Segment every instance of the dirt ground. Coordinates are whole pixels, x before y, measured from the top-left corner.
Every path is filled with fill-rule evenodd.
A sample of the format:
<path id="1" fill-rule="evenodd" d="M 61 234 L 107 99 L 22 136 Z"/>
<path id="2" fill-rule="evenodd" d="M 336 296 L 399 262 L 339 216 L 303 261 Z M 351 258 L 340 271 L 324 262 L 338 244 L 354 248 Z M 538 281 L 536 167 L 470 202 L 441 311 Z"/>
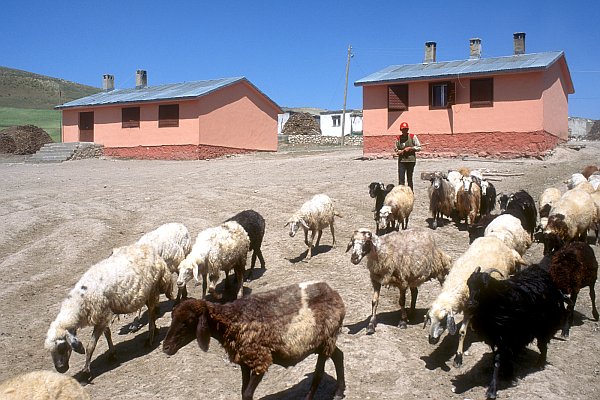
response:
<path id="1" fill-rule="evenodd" d="M 467 341 L 469 354 L 459 370 L 451 365 L 458 338 L 446 334 L 437 346 L 430 345 L 422 325 L 425 312 L 441 289 L 437 282 L 426 283 L 419 292 L 416 316 L 405 331 L 398 329 L 398 290 L 383 288 L 378 314 L 378 325 L 375 335 L 364 334 L 371 308 L 371 287 L 365 260 L 355 267 L 344 252 L 353 229 L 374 226 L 372 210 L 375 201 L 368 196 L 369 182 L 397 183 L 396 161 L 392 159 L 362 160 L 362 150 L 325 148 L 252 154 L 205 161 L 147 161 L 91 159 L 54 164 L 26 164 L 23 157 L 7 156 L 0 160 L 0 343 L 0 381 L 29 370 L 53 369 L 51 357 L 42 345 L 48 328 L 58 313 L 61 302 L 83 273 L 93 264 L 108 256 L 114 247 L 132 243 L 144 233 L 166 222 L 182 222 L 195 237 L 200 230 L 218 224 L 243 209 L 255 209 L 266 218 L 267 228 L 263 248 L 267 269 L 255 271 L 255 279 L 245 284 L 245 294 L 309 280 L 324 280 L 340 292 L 348 310 L 338 344 L 344 353 L 348 399 L 482 399 L 491 376 L 491 350 L 470 331 Z M 85 387 L 94 399 L 239 399 L 242 375 L 238 366 L 229 362 L 219 343 L 212 339 L 209 351 L 204 354 L 194 342 L 168 358 L 160 348 L 170 323 L 171 301 L 161 298 L 160 334 L 153 348 L 143 347 L 148 334 L 147 326 L 134 333 L 121 333 L 135 315 L 124 315 L 111 326 L 118 355 L 116 361 L 106 358 L 107 343 L 101 337 L 90 365 L 95 378 Z M 600 325 L 591 319 L 591 306 L 587 288 L 581 291 L 576 308 L 575 324 L 567 341 L 556 337 L 549 346 L 547 367 L 540 371 L 532 367 L 539 352 L 534 344 L 515 362 L 515 382 L 503 382 L 499 389 L 499 399 L 597 399 L 600 388 Z M 567 189 L 562 181 L 588 164 L 599 162 L 600 142 L 589 142 L 579 151 L 560 147 L 545 161 L 532 159 L 508 161 L 444 159 L 419 160 L 415 173 L 416 204 L 409 226 L 428 226 L 427 181 L 418 180 L 421 172 L 461 167 L 480 168 L 524 175 L 503 177 L 494 183 L 499 193 L 527 189 L 536 200 L 544 188 L 551 186 Z M 330 194 L 343 217 L 335 221 L 337 246 L 332 247 L 330 231 L 325 231 L 317 254 L 308 262 L 301 237 L 289 238 L 284 223 L 302 203 L 316 193 Z M 298 399 L 307 394 L 317 358 L 313 355 L 293 368 L 271 367 L 256 392 L 256 399 Z M 468 233 L 450 222 L 434 232 L 442 248 L 455 259 L 468 247 Z M 317 393 L 317 399 L 331 399 L 335 385 L 335 372 L 332 361 L 326 362 L 326 375 Z M 524 256 L 531 263 L 541 260 L 542 245 L 535 243 Z M 84 356 L 72 353 L 70 375 L 75 375 L 83 366 Z M 90 327 L 78 331 L 85 344 L 91 338 Z M 201 287 L 192 287 L 191 295 L 198 298 Z"/>

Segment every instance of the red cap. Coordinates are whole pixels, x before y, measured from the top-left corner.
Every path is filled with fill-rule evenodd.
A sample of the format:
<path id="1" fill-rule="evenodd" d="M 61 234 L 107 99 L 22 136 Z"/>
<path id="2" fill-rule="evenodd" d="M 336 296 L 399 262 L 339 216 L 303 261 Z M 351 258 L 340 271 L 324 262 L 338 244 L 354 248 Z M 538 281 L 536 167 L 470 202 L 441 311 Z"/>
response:
<path id="1" fill-rule="evenodd" d="M 408 123 L 406 122 L 402 122 L 400 125 L 400 130 L 404 129 L 408 129 L 409 127 Z"/>

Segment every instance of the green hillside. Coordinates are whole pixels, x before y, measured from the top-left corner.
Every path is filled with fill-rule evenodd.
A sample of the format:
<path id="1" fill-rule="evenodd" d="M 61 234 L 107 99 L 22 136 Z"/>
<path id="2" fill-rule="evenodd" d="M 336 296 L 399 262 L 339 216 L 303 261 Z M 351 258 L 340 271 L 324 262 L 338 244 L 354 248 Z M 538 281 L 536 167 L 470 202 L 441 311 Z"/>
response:
<path id="1" fill-rule="evenodd" d="M 47 131 L 56 143 L 61 141 L 60 132 L 60 123 L 61 113 L 53 108 L 60 104 L 100 92 L 100 88 L 80 84 L 29 72 L 0 66 L 0 130 L 11 126 L 33 124 Z"/>

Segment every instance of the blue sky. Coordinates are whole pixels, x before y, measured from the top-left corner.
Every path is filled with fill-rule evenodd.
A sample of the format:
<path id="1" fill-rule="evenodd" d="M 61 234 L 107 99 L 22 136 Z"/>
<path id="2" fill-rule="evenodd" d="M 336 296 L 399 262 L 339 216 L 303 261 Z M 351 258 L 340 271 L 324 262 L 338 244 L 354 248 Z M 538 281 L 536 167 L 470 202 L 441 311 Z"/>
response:
<path id="1" fill-rule="evenodd" d="M 482 58 L 513 54 L 513 32 L 525 31 L 527 53 L 564 50 L 575 88 L 575 94 L 569 97 L 569 115 L 600 120 L 600 0 L 546 1 L 388 1 L 203 1 L 46 1 L 3 0 L 0 18 L 0 65 L 94 86 L 101 87 L 103 74 L 114 74 L 117 89 L 135 86 L 135 70 L 147 69 L 149 85 L 238 76 L 244 76 L 281 106 L 342 109 L 347 48 L 352 44 L 354 56 L 350 62 L 347 108 L 362 108 L 362 89 L 353 85 L 354 81 L 390 65 L 423 62 L 425 41 L 437 41 L 437 61 L 468 59 L 470 37 L 482 38 Z"/>

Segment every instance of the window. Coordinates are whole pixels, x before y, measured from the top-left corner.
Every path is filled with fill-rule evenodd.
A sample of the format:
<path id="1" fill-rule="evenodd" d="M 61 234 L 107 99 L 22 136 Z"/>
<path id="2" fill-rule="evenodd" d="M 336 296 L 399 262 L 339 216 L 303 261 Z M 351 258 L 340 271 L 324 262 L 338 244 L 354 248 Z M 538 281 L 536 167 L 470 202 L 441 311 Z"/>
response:
<path id="1" fill-rule="evenodd" d="M 447 108 L 455 103 L 456 95 L 456 88 L 454 82 L 437 82 L 435 83 L 430 83 L 429 88 L 429 101 L 430 109 L 443 108 Z"/>
<path id="2" fill-rule="evenodd" d="M 94 127 L 94 113 L 92 112 L 80 112 L 79 115 L 79 130 L 82 131 L 93 131 Z"/>
<path id="3" fill-rule="evenodd" d="M 470 82 L 470 108 L 483 107 L 489 107 L 493 106 L 493 78 L 486 78 L 484 79 L 472 79 Z"/>
<path id="4" fill-rule="evenodd" d="M 335 116 L 332 116 L 333 127 L 339 127 L 341 122 L 341 116 L 337 115 L 333 115 Z"/>
<path id="5" fill-rule="evenodd" d="M 405 85 L 396 85 L 388 86 L 388 111 L 404 111 L 408 110 L 408 85 L 404 84 Z"/>
<path id="6" fill-rule="evenodd" d="M 179 107 L 178 103 L 173 105 L 159 105 L 159 122 L 158 127 L 179 127 Z"/>
<path id="7" fill-rule="evenodd" d="M 140 126 L 140 107 L 130 107 L 128 108 L 122 108 L 122 128 L 135 128 Z"/>

